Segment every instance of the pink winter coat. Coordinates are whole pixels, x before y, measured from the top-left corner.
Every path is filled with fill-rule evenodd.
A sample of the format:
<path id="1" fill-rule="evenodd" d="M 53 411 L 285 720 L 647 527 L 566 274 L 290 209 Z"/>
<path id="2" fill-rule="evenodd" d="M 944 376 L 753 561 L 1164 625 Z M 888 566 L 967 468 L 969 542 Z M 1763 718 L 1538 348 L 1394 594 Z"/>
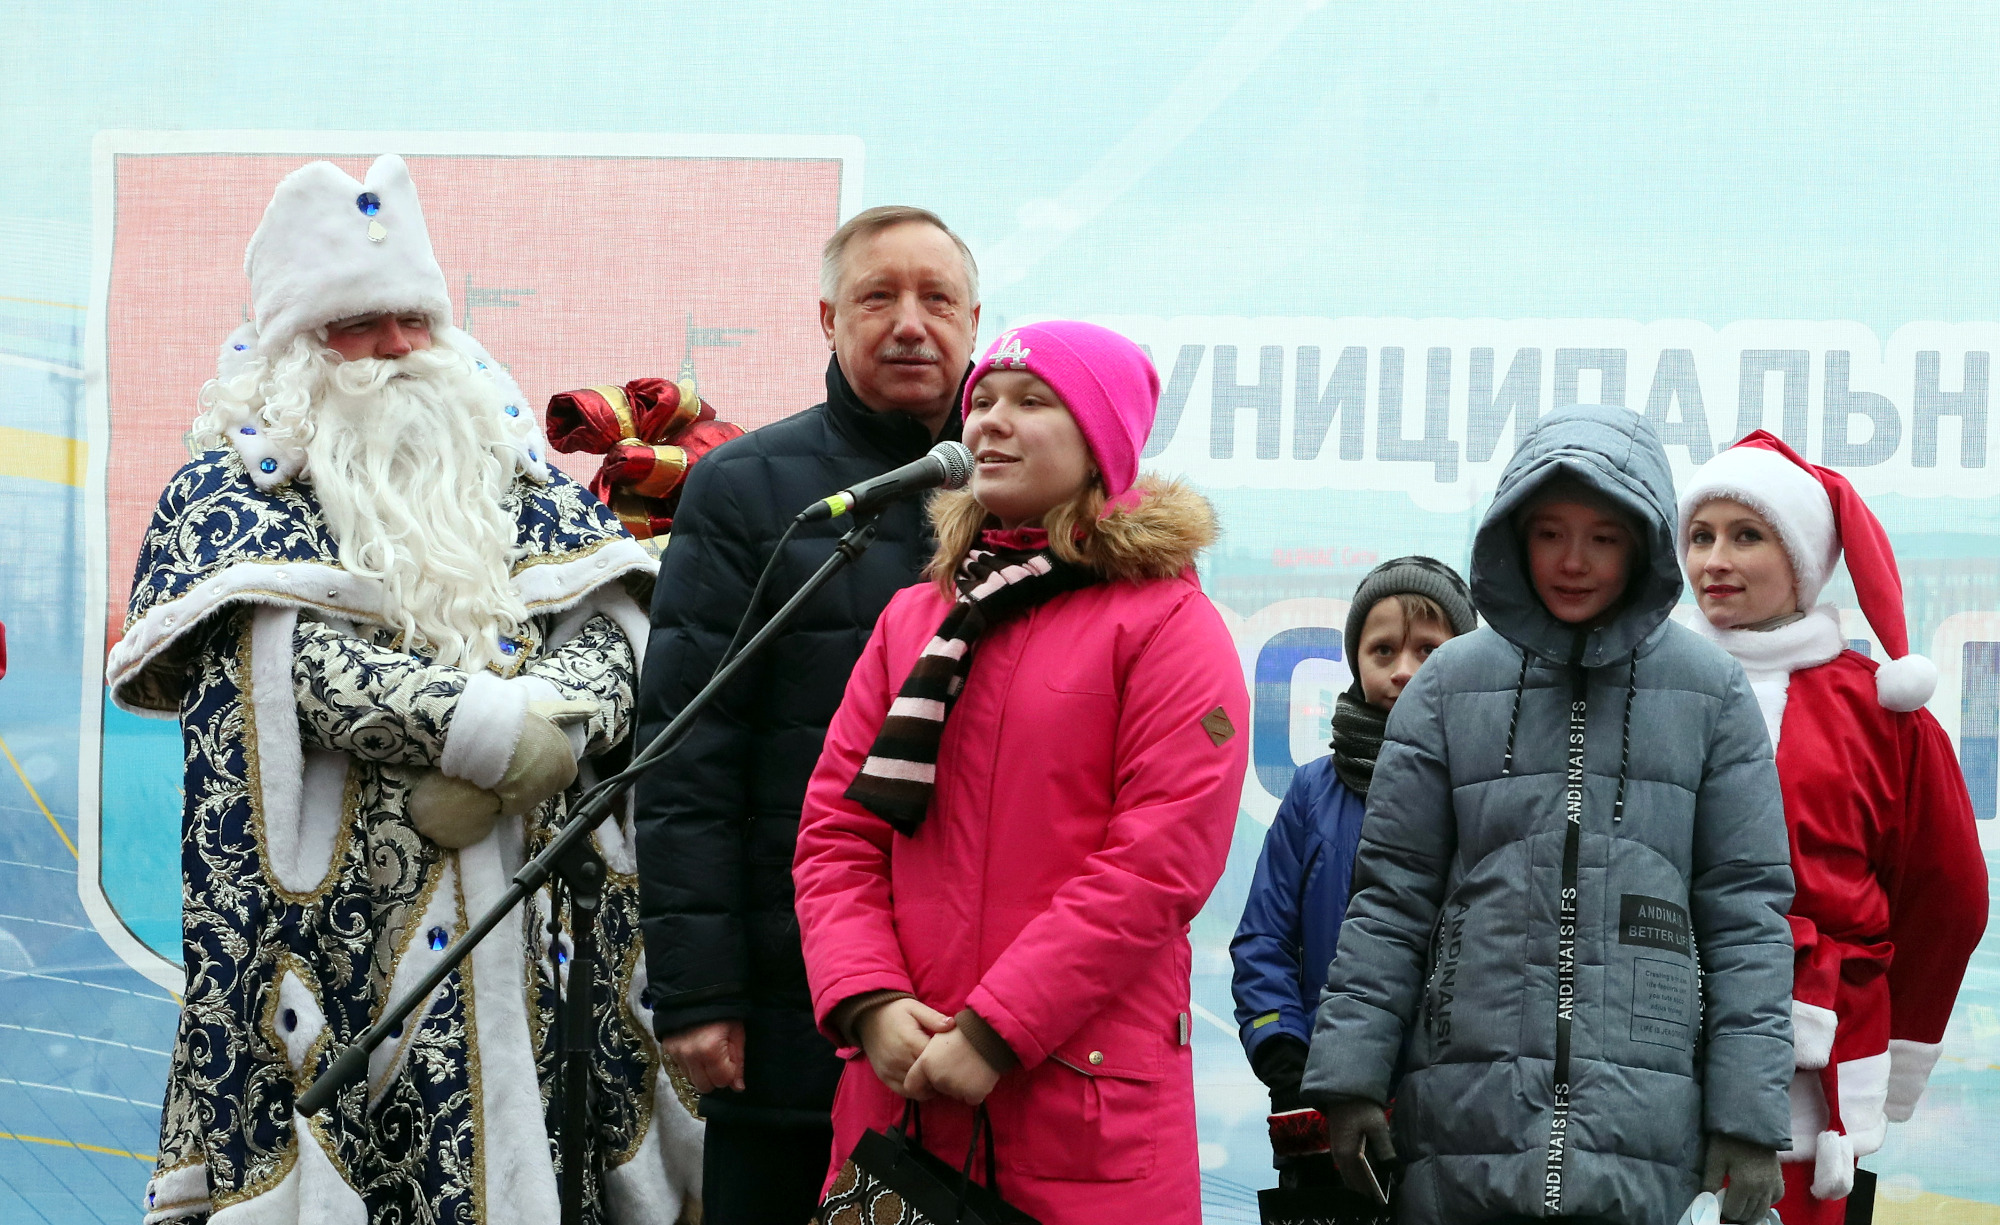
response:
<path id="1" fill-rule="evenodd" d="M 906 991 L 948 1015 L 970 1006 L 1020 1058 L 987 1099 L 998 1144 L 1001 1193 L 1046 1225 L 1068 1222 L 1200 1222 L 1200 1194 L 1189 1032 L 1190 924 L 1221 874 L 1234 826 L 1247 757 L 1247 694 L 1233 641 L 1187 565 L 1212 531 L 1206 503 L 1178 486 L 1151 487 L 1144 503 L 1122 516 L 1154 575 L 1163 572 L 1160 548 L 1184 554 L 1173 578 L 1124 578 L 1065 594 L 987 631 L 945 727 L 929 818 L 911 839 L 842 795 L 866 756 L 896 691 L 950 607 L 934 584 L 904 589 L 888 604 L 853 675 L 807 792 L 794 865 L 797 906 L 816 1017 L 838 1044 L 828 1017 L 844 999 L 882 989 Z M 832 1177 L 865 1130 L 895 1125 L 904 1104 L 849 1046 L 835 1106 Z M 956 1167 L 966 1154 L 971 1109 L 939 1098 L 923 1106 L 925 1144 Z"/>

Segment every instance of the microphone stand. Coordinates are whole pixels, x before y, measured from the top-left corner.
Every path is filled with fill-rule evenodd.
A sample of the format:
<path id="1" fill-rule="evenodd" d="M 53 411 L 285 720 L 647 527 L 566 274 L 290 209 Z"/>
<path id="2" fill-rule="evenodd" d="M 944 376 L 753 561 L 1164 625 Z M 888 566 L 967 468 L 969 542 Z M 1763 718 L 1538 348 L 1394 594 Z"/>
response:
<path id="1" fill-rule="evenodd" d="M 667 755 L 726 684 L 793 619 L 806 602 L 875 541 L 875 523 L 866 518 L 849 530 L 819 569 L 715 674 L 628 766 L 590 789 L 547 846 L 515 873 L 504 896 L 467 929 L 466 933 L 422 980 L 396 1000 L 353 1043 L 338 1053 L 295 1103 L 298 1112 L 309 1117 L 329 1107 L 340 1093 L 365 1081 L 370 1056 L 454 972 L 479 942 L 497 928 L 515 908 L 554 876 L 566 891 L 573 945 L 563 1003 L 556 1016 L 561 1071 L 555 1086 L 560 1098 L 561 1225 L 582 1225 L 585 1182 L 585 1135 L 589 1118 L 589 1057 L 595 1046 L 594 995 L 600 956 L 594 927 L 606 868 L 589 843 L 589 835 L 612 813 L 614 804 L 644 772 Z"/>

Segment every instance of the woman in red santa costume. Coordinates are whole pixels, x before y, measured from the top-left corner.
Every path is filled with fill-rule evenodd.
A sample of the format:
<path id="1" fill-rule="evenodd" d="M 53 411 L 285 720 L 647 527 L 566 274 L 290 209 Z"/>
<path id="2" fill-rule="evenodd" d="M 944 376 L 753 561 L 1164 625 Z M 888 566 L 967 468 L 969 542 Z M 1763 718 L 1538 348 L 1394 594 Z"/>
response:
<path id="1" fill-rule="evenodd" d="M 1793 1134 L 1779 1212 L 1787 1225 L 1842 1222 L 1857 1159 L 1880 1148 L 1888 1121 L 1908 1120 L 1929 1077 L 1966 965 L 1986 925 L 1987 877 L 1966 786 L 1947 734 L 1923 705 L 1936 688 L 1936 667 L 1909 652 L 1900 578 L 1886 533 L 1843 476 L 1807 462 L 1779 439 L 1760 429 L 1700 468 L 1680 499 L 1681 548 L 1706 631 L 1745 667 L 1775 748 L 1797 886 L 1791 921 L 1795 944 Z M 1880 665 L 1847 648 L 1837 610 L 1817 599 L 1843 551 L 1860 606 L 1889 660 Z"/>

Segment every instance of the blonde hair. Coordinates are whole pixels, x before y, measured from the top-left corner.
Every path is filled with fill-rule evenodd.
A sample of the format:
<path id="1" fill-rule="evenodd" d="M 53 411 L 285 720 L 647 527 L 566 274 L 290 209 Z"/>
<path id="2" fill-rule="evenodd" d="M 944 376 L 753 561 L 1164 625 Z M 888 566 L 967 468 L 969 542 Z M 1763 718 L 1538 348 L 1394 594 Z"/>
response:
<path id="1" fill-rule="evenodd" d="M 1428 596 L 1413 592 L 1398 592 L 1393 595 L 1402 614 L 1406 637 L 1411 628 L 1427 624 L 1442 628 L 1450 637 L 1456 634 L 1449 617 L 1441 605 Z"/>

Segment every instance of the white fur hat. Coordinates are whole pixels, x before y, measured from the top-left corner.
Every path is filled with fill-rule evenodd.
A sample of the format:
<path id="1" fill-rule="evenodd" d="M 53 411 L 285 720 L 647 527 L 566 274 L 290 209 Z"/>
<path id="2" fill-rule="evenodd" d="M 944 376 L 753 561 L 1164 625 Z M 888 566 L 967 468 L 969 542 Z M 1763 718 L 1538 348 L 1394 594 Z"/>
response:
<path id="1" fill-rule="evenodd" d="M 234 355 L 267 356 L 280 352 L 298 334 L 337 320 L 387 311 L 419 311 L 430 317 L 434 331 L 451 325 L 451 305 L 444 276 L 434 255 L 415 188 L 403 159 L 388 153 L 375 160 L 362 183 L 327 161 L 310 162 L 283 178 L 245 252 L 245 270 L 251 282 L 254 328 L 239 329 L 223 350 L 225 370 Z"/>

